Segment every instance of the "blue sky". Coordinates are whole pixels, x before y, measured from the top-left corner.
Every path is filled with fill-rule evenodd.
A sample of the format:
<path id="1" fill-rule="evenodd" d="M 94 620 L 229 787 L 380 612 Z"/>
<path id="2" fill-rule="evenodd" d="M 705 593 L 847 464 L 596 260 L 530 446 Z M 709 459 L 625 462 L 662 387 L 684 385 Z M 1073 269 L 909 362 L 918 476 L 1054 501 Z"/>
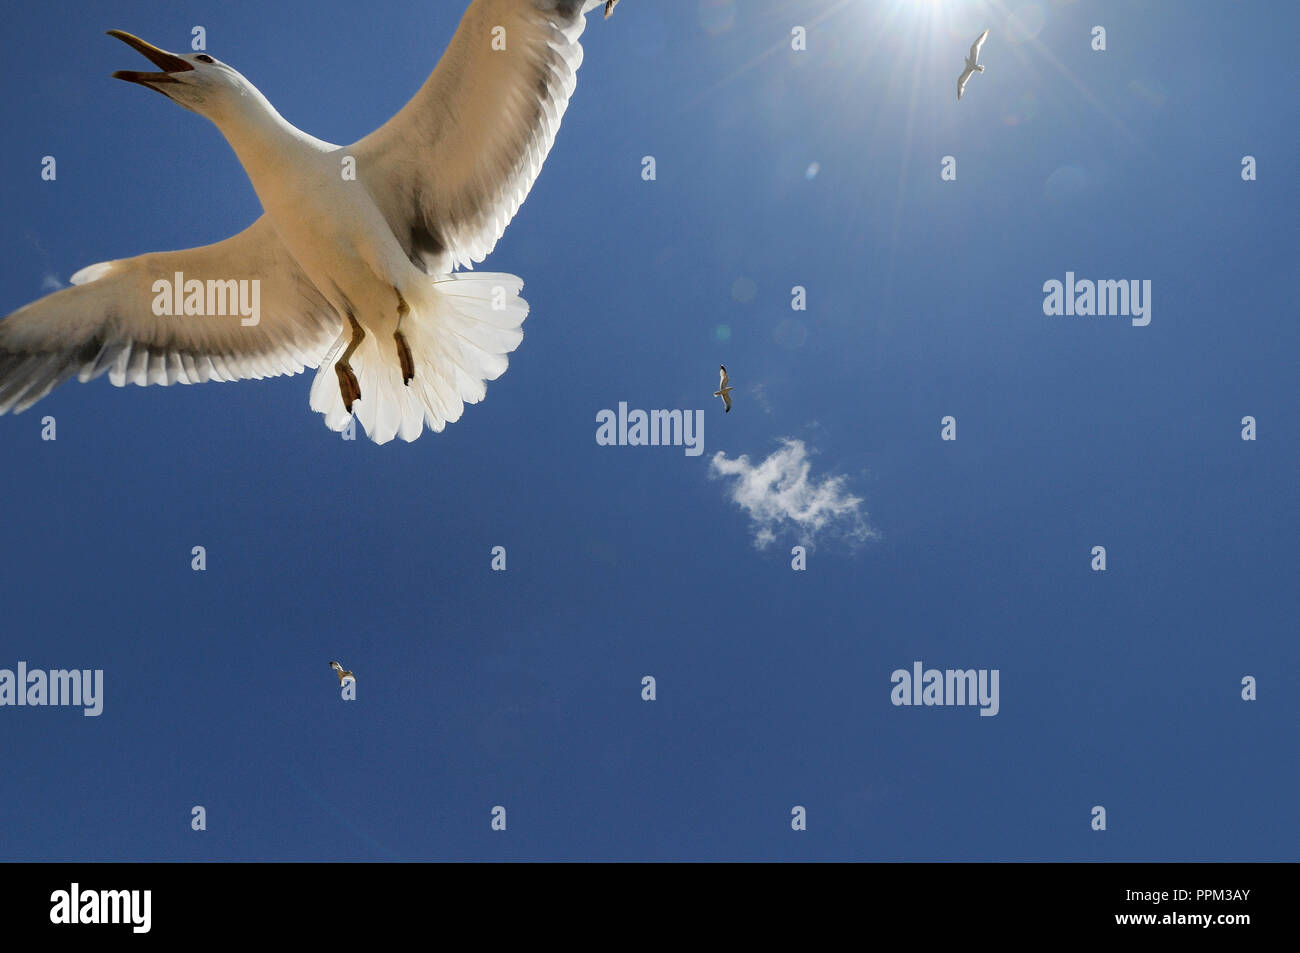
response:
<path id="1" fill-rule="evenodd" d="M 104 669 L 104 712 L 0 707 L 0 858 L 21 860 L 844 859 L 881 860 L 1296 860 L 1297 686 L 1295 290 L 1297 112 L 1291 51 L 1300 16 L 1289 4 L 861 0 L 625 0 L 608 23 L 590 19 L 577 92 L 537 186 L 483 268 L 522 275 L 531 311 L 509 369 L 457 423 L 408 445 L 342 441 L 307 407 L 308 377 L 167 389 L 66 384 L 24 415 L 0 417 L 1 667 Z M 201 23 L 210 53 L 241 69 L 292 123 L 326 140 L 349 143 L 383 122 L 418 88 L 454 30 L 463 5 L 394 0 L 373 20 L 354 4 L 281 0 L 273 4 L 60 3 L 10 10 L 3 58 L 0 313 L 11 312 L 91 262 L 224 239 L 260 214 L 251 186 L 215 126 L 109 74 L 141 60 L 102 31 L 119 27 L 176 50 Z M 760 462 L 798 440 L 814 486 L 846 509 L 812 538 L 797 521 L 776 521 L 770 546 L 711 460 Z M 704 450 L 596 446 L 595 414 L 618 405 L 705 410 Z M 890 673 L 919 660 L 928 667 L 999 670 L 1000 709 L 892 706 Z M 1043 315 L 1043 282 L 1077 276 L 1152 281 L 1152 321 Z M 971 39 L 989 26 L 982 73 L 956 103 L 954 84 Z M 341 702 L 330 658 L 358 672 L 358 701 Z M 722 362 L 737 386 L 730 415 L 711 397 Z M 808 571 L 791 571 L 791 545 L 809 542 Z M 39 180 L 43 155 L 57 157 L 57 182 Z M 1093 546 L 1107 547 L 1107 572 L 1089 570 Z M 508 831 L 489 829 L 493 806 L 507 807 Z M 206 807 L 208 830 L 190 830 L 191 806 Z M 807 26 L 807 51 L 789 49 L 793 26 Z M 940 181 L 942 156 L 957 158 L 957 181 Z M 1242 156 L 1256 156 L 1258 181 L 1241 180 Z M 957 418 L 957 441 L 939 440 L 943 416 Z M 40 440 L 42 416 L 56 417 L 58 440 Z M 1108 830 L 1090 830 L 1092 806 L 1106 807 Z M 1240 699 L 1243 676 L 1258 679 L 1258 701 Z M 1257 418 L 1258 440 L 1240 439 L 1242 416 Z M 507 547 L 507 571 L 489 570 L 495 545 Z M 808 830 L 791 831 L 792 806 L 806 807 Z M 207 547 L 207 571 L 190 570 L 194 545 Z M 656 677 L 657 701 L 641 701 L 642 676 Z M 1106 27 L 1107 51 L 1090 49 L 1092 26 Z M 807 289 L 807 311 L 791 310 L 793 286 Z"/>

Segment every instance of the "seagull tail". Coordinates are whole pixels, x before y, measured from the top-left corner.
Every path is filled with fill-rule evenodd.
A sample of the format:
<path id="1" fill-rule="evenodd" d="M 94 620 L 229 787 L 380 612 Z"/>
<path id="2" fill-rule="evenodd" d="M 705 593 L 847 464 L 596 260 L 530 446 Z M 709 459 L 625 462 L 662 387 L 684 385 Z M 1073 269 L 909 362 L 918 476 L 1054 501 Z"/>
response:
<path id="1" fill-rule="evenodd" d="M 497 379 L 508 367 L 508 354 L 517 348 L 523 337 L 521 325 L 528 313 L 528 303 L 518 295 L 524 284 L 519 277 L 502 273 L 458 272 L 429 282 L 418 298 L 406 292 L 409 310 L 400 327 L 411 350 L 415 373 L 408 386 L 404 381 L 393 334 L 368 332 L 350 360 L 362 394 L 352 411 L 372 441 L 383 444 L 397 436 L 409 442 L 419 437 L 426 423 L 436 433 L 460 418 L 465 404 L 478 403 L 486 394 L 486 382 Z M 353 417 L 345 410 L 334 366 L 351 337 L 346 329 L 319 367 L 311 389 L 310 403 L 333 431 L 345 430 Z"/>

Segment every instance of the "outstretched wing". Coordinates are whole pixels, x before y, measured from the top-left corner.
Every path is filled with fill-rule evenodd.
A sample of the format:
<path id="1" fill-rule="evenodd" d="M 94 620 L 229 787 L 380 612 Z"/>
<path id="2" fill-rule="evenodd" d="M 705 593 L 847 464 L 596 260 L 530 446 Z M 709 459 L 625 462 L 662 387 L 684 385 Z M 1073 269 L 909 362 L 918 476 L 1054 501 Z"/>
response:
<path id="1" fill-rule="evenodd" d="M 968 80 L 973 75 L 974 71 L 968 68 L 959 76 L 957 87 L 957 99 L 960 100 L 961 98 Z"/>
<path id="2" fill-rule="evenodd" d="M 529 192 L 551 148 L 572 92 L 583 53 L 579 43 L 588 11 L 604 5 L 605 0 L 473 0 L 446 51 L 421 89 L 392 119 L 350 148 L 357 159 L 357 170 L 411 259 L 431 274 L 444 274 L 456 266 L 471 267 L 489 254 Z"/>
<path id="3" fill-rule="evenodd" d="M 721 394 L 725 407 L 724 413 L 729 413 L 732 405 L 729 391 L 723 391 Z"/>
<path id="4" fill-rule="evenodd" d="M 282 245 L 266 217 L 226 241 L 191 249 L 151 254 L 93 265 L 72 276 L 73 286 L 33 302 L 0 321 L 0 413 L 23 411 L 73 375 L 84 383 L 107 373 L 115 386 L 229 381 L 298 373 L 317 364 L 341 330 L 341 322 Z M 178 273 L 183 282 L 202 281 L 202 310 L 215 303 L 223 314 L 183 314 L 185 301 L 167 303 L 153 286 L 160 281 L 174 287 Z M 257 324 L 243 324 L 238 282 L 246 281 L 244 302 L 257 305 Z"/>
<path id="5" fill-rule="evenodd" d="M 729 377 L 727 372 L 725 366 L 720 366 L 720 378 L 719 389 L 722 390 L 726 388 L 729 382 Z"/>
<path id="6" fill-rule="evenodd" d="M 972 62 L 977 62 L 981 48 L 988 36 L 990 31 L 987 28 L 974 42 L 970 49 L 970 58 Z"/>

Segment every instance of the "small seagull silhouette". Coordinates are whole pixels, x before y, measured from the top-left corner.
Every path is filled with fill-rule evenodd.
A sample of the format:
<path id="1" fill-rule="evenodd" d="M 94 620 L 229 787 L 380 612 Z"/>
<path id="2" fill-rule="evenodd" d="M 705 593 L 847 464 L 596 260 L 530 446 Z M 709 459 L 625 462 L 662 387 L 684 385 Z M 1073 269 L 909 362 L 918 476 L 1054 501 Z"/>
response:
<path id="1" fill-rule="evenodd" d="M 342 665 L 336 661 L 330 661 L 330 666 L 337 675 L 341 684 L 349 678 L 356 680 L 355 675 L 351 671 L 343 669 Z"/>
<path id="2" fill-rule="evenodd" d="M 731 406 L 731 399 L 730 394 L 733 389 L 730 384 L 728 375 L 725 365 L 720 365 L 720 379 L 719 390 L 714 392 L 713 396 L 718 396 L 723 400 L 725 407 L 725 412 L 729 413 Z"/>
<path id="3" fill-rule="evenodd" d="M 980 50 L 990 31 L 986 29 L 972 44 L 969 55 L 965 62 L 965 67 L 958 80 L 957 99 L 960 100 L 969 79 L 975 72 L 983 73 L 986 68 L 978 63 Z"/>
<path id="4" fill-rule="evenodd" d="M 607 20 L 611 15 L 614 8 L 619 1 L 620 0 L 607 0 L 604 10 L 604 16 Z"/>

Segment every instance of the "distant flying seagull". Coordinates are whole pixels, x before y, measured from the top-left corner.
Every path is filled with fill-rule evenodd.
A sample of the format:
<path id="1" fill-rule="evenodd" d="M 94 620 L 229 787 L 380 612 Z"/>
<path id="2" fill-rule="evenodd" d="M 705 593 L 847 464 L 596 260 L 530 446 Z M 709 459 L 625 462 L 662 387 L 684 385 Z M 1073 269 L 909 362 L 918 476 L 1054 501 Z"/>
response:
<path id="1" fill-rule="evenodd" d="M 957 91 L 957 99 L 960 100 L 969 79 L 975 72 L 984 73 L 984 66 L 978 63 L 978 57 L 982 46 L 990 33 L 987 28 L 974 42 L 970 48 L 970 52 L 965 62 L 965 68 L 958 80 Z"/>
<path id="2" fill-rule="evenodd" d="M 336 661 L 331 661 L 330 666 L 335 672 L 339 679 L 341 686 L 347 678 L 352 678 L 355 682 L 355 675 L 351 671 L 343 669 L 342 665 Z"/>
<path id="3" fill-rule="evenodd" d="M 263 205 L 264 215 L 238 235 L 212 245 L 93 264 L 72 276 L 72 286 L 25 306 L 0 322 L 0 413 L 25 410 L 71 376 L 86 382 L 107 373 L 115 386 L 257 379 L 317 368 L 309 403 L 336 432 L 347 428 L 353 412 L 373 441 L 415 440 L 427 425 L 437 433 L 485 395 L 485 383 L 502 375 L 529 309 L 514 275 L 460 271 L 486 258 L 527 196 L 554 141 L 575 86 L 587 13 L 603 5 L 607 17 L 618 0 L 473 0 L 439 64 L 408 104 L 378 130 L 348 146 L 336 146 L 294 128 L 240 72 L 205 53 L 171 54 L 123 31 L 109 31 L 157 65 L 159 72 L 117 71 L 114 77 L 146 86 L 214 122 L 233 148 Z"/>
<path id="4" fill-rule="evenodd" d="M 730 395 L 733 389 L 730 384 L 728 374 L 724 365 L 720 365 L 720 377 L 719 390 L 714 392 L 713 396 L 720 396 L 725 406 L 725 413 L 729 413 L 732 405 Z"/>

